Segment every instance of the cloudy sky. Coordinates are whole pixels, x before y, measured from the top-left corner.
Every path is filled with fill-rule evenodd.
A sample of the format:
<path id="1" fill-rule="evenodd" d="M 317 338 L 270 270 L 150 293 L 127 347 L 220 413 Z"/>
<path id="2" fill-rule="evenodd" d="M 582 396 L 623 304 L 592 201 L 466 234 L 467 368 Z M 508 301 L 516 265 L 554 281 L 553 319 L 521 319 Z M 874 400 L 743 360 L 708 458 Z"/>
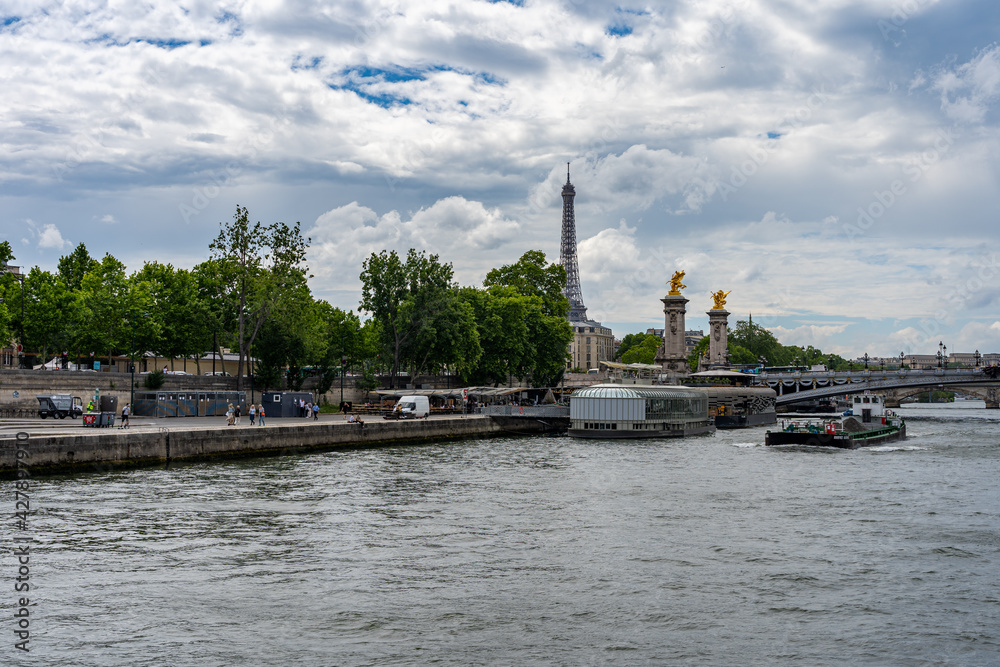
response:
<path id="1" fill-rule="evenodd" d="M 313 292 L 341 308 L 358 308 L 360 262 L 374 250 L 420 248 L 453 263 L 460 283 L 478 285 L 490 268 L 514 261 L 529 248 L 558 259 L 562 186 L 568 161 L 574 182 L 583 296 L 591 315 L 621 335 L 663 325 L 661 298 L 673 270 L 686 270 L 689 328 L 705 328 L 712 290 L 728 290 L 731 323 L 750 314 L 787 344 L 814 345 L 843 355 L 933 353 L 941 340 L 953 351 L 1000 352 L 1000 244 L 997 236 L 1000 76 L 1000 4 L 993 0 L 713 0 L 619 4 L 583 0 L 344 2 L 81 2 L 0 2 L 0 227 L 21 265 L 48 268 L 82 240 L 96 257 L 110 251 L 134 270 L 150 259 L 188 268 L 207 257 L 207 245 L 240 204 L 261 222 L 300 221 L 312 241 Z"/>

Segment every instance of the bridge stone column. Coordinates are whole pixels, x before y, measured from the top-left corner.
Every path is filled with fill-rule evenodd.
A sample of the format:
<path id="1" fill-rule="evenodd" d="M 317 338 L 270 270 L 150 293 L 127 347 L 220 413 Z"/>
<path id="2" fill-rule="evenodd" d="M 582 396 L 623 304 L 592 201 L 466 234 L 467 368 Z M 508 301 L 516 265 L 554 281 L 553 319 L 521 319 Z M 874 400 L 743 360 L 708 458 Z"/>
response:
<path id="1" fill-rule="evenodd" d="M 682 296 L 669 294 L 661 299 L 664 305 L 665 323 L 663 338 L 663 344 L 659 349 L 654 360 L 663 369 L 664 373 L 672 374 L 683 377 L 689 374 L 690 370 L 687 359 L 685 341 L 685 319 L 687 299 Z"/>
<path id="2" fill-rule="evenodd" d="M 726 366 L 726 359 L 728 332 L 728 325 L 727 320 L 730 313 L 724 309 L 713 309 L 707 312 L 709 319 L 709 335 L 710 339 L 709 348 L 709 366 Z"/>

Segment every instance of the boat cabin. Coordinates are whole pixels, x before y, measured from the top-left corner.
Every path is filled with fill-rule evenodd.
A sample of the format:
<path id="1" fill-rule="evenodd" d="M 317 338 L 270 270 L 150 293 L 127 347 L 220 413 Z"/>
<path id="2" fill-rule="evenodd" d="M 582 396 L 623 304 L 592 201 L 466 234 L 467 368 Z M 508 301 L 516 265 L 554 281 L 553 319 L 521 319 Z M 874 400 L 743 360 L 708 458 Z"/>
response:
<path id="1" fill-rule="evenodd" d="M 858 394 L 853 397 L 852 413 L 856 417 L 860 417 L 863 423 L 869 423 L 875 418 L 880 421 L 886 416 L 885 407 L 885 397 L 881 395 L 869 394 Z"/>

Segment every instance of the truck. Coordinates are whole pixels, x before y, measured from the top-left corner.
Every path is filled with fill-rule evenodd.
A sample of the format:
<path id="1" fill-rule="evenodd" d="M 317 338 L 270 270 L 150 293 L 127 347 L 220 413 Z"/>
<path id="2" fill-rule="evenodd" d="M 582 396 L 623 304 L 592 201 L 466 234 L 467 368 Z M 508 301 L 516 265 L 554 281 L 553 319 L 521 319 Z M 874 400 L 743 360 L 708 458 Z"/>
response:
<path id="1" fill-rule="evenodd" d="M 84 413 L 82 398 L 68 394 L 53 394 L 51 395 L 35 395 L 39 403 L 39 417 L 43 419 L 50 417 L 63 419 L 67 416 L 75 419 Z"/>
<path id="2" fill-rule="evenodd" d="M 384 417 L 387 419 L 409 419 L 426 418 L 430 413 L 428 396 L 402 396 L 395 405 L 390 413 Z"/>

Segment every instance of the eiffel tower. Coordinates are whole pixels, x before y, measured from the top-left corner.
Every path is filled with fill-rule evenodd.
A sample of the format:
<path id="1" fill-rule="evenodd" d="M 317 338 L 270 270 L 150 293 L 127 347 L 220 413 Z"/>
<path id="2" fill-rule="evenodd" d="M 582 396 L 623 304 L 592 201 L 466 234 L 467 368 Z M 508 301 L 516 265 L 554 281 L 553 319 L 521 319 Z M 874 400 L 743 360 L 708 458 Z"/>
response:
<path id="1" fill-rule="evenodd" d="M 564 295 L 568 298 L 570 306 L 568 317 L 570 321 L 582 322 L 587 321 L 586 308 L 583 302 L 578 268 L 574 205 L 575 189 L 570 181 L 569 166 L 567 162 L 567 183 L 562 187 L 563 209 L 560 256 L 560 262 L 566 271 L 567 277 Z"/>

